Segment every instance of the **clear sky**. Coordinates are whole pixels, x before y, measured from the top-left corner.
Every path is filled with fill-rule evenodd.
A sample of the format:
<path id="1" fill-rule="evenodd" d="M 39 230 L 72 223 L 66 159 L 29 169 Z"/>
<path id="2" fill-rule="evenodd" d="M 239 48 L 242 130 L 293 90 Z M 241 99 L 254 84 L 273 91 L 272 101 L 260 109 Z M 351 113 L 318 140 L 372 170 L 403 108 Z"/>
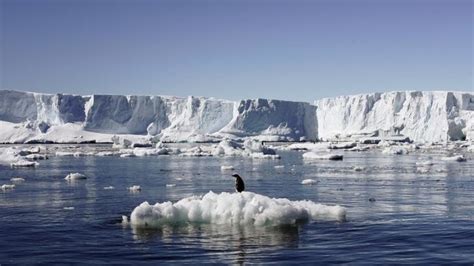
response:
<path id="1" fill-rule="evenodd" d="M 473 91 L 473 0 L 226 0 L 115 0 L 1 0 L 1 88 L 52 93 L 60 92 L 82 94 L 94 93 L 156 95 L 205 96 L 235 100 L 245 98 L 266 98 L 309 101 L 323 97 L 379 91 L 404 90 L 456 90 Z"/>

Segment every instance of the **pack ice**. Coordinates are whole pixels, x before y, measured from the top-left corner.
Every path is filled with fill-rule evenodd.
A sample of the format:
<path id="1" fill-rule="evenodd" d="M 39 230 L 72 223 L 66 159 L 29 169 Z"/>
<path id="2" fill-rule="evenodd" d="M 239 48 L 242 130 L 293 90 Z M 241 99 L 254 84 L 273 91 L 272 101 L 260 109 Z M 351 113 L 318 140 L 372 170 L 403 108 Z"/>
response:
<path id="1" fill-rule="evenodd" d="M 167 96 L 79 95 L 57 94 L 45 94 L 7 90 L 0 90 L 0 143 L 13 143 L 55 142 L 60 143 L 110 142 L 114 135 L 121 134 L 124 138 L 135 139 L 151 138 L 165 142 L 201 142 L 218 141 L 225 138 L 237 140 L 248 138 L 270 141 L 329 140 L 351 138 L 364 138 L 394 136 L 405 136 L 415 141 L 444 142 L 452 140 L 474 139 L 474 95 L 470 93 L 440 91 L 436 92 L 398 92 L 363 94 L 317 100 L 313 103 L 260 99 L 233 101 L 191 96 L 186 98 Z"/>

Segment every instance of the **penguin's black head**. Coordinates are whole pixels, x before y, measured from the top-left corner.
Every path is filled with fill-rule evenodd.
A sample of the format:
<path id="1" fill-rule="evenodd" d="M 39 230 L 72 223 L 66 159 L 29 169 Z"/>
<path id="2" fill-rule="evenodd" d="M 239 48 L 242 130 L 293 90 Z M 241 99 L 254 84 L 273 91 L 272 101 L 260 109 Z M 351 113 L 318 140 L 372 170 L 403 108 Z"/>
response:
<path id="1" fill-rule="evenodd" d="M 241 176 L 237 175 L 239 174 L 234 174 L 232 176 L 236 178 Z"/>

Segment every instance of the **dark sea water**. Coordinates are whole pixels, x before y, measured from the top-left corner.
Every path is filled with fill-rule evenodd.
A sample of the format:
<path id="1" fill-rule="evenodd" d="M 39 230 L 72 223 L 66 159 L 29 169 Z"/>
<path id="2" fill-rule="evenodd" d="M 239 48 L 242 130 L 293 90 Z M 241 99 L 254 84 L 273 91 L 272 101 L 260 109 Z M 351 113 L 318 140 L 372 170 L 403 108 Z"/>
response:
<path id="1" fill-rule="evenodd" d="M 429 264 L 474 263 L 474 162 L 472 158 L 464 163 L 440 161 L 439 156 L 422 153 L 398 156 L 382 154 L 378 152 L 345 153 L 344 161 L 324 161 L 304 162 L 299 152 L 282 152 L 282 160 L 258 160 L 238 157 L 218 158 L 188 158 L 171 156 L 124 158 L 114 157 L 53 157 L 45 161 L 36 169 L 12 169 L 7 166 L 0 166 L 0 185 L 10 183 L 10 177 L 21 176 L 27 180 L 11 191 L 0 192 L 0 264 L 25 264 L 111 263 L 115 264 L 164 263 L 312 263 L 393 264 L 406 263 Z M 137 230 L 121 224 L 121 216 L 130 214 L 135 207 L 144 201 L 150 202 L 177 201 L 185 197 L 204 194 L 211 190 L 215 192 L 233 192 L 234 181 L 230 172 L 221 171 L 220 165 L 231 165 L 245 178 L 247 190 L 273 197 L 294 200 L 306 199 L 329 205 L 339 204 L 347 208 L 347 222 L 312 221 L 298 226 L 264 227 L 247 226 L 231 227 L 203 224 L 195 224 L 151 230 Z M 70 172 L 85 173 L 90 178 L 71 183 L 63 179 Z M 430 159 L 435 164 L 425 170 L 417 169 L 415 163 Z M 315 186 L 300 185 L 302 180 L 308 178 L 319 180 Z M 143 190 L 138 193 L 130 193 L 126 187 L 139 184 Z M 353 171 L 352 166 L 365 167 L 361 172 Z M 104 190 L 105 186 L 115 186 L 114 190 Z M 285 168 L 274 168 L 282 164 Z M 177 184 L 168 188 L 166 184 Z"/>

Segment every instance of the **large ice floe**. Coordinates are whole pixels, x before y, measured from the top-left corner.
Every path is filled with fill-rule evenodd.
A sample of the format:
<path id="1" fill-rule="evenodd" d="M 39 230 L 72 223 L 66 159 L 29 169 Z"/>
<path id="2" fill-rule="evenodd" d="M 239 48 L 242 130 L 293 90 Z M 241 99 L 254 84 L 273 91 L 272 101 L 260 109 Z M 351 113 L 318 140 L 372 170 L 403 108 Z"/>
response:
<path id="1" fill-rule="evenodd" d="M 258 194 L 252 192 L 232 193 L 223 192 L 218 194 L 211 191 L 202 196 L 194 196 L 183 199 L 175 203 L 169 202 L 157 203 L 151 206 L 148 202 L 144 202 L 135 208 L 131 214 L 130 219 L 131 225 L 137 227 L 144 227 L 157 228 L 167 225 L 177 225 L 195 223 L 238 225 L 271 226 L 289 225 L 312 220 L 346 221 L 346 211 L 344 207 L 338 206 L 329 206 L 316 203 L 308 200 L 294 201 L 284 198 L 277 199 Z"/>
<path id="2" fill-rule="evenodd" d="M 392 141 L 443 142 L 453 140 L 474 139 L 474 95 L 470 93 L 441 91 L 437 92 L 399 92 L 377 93 L 321 99 L 311 103 L 261 99 L 232 101 L 201 97 L 143 96 L 99 95 L 84 96 L 61 94 L 45 94 L 6 90 L 0 90 L 0 143 L 68 143 L 113 142 L 122 146 L 139 147 L 151 140 L 167 142 L 217 142 L 223 139 L 240 140 L 251 138 L 263 141 L 339 140 L 349 139 L 374 143 L 385 139 Z M 111 138 L 118 134 L 131 142 L 120 142 Z"/>

